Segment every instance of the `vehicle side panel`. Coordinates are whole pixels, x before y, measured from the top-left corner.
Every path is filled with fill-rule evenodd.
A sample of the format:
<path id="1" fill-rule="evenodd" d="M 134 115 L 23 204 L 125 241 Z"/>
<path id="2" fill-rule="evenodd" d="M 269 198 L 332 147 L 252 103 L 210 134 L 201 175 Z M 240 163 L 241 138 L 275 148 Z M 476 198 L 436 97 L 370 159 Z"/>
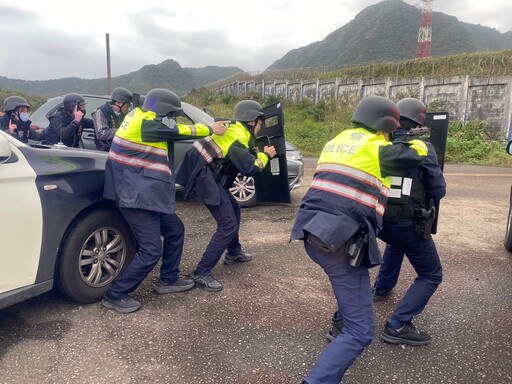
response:
<path id="1" fill-rule="evenodd" d="M 44 221 L 40 263 L 37 274 L 36 282 L 42 282 L 53 277 L 56 262 L 61 241 L 69 227 L 82 212 L 95 204 L 103 204 L 103 198 L 104 168 L 107 154 L 96 151 L 85 151 L 64 149 L 60 150 L 51 150 L 24 148 L 25 155 L 37 174 L 36 184 L 40 197 Z M 40 151 L 47 151 L 47 155 L 40 157 Z"/>
<path id="2" fill-rule="evenodd" d="M 36 174 L 27 161 L 20 150 L 15 146 L 11 145 L 14 161 L 0 164 L 0 209 L 2 221 L 2 230 L 0 230 L 0 258 L 1 262 L 0 273 L 0 293 L 33 284 L 36 280 L 42 241 L 42 228 L 43 224 L 41 203 L 35 182 Z"/>

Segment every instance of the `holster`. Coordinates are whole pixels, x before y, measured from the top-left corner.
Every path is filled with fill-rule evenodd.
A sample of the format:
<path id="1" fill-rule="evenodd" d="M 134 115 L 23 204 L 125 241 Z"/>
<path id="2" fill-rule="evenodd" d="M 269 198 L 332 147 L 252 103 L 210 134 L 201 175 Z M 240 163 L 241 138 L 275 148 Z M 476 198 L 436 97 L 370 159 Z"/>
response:
<path id="1" fill-rule="evenodd" d="M 357 231 L 347 243 L 347 254 L 349 258 L 349 264 L 353 267 L 359 267 L 366 255 L 367 257 L 368 251 L 369 234 L 367 226 L 363 226 Z"/>
<path id="2" fill-rule="evenodd" d="M 436 210 L 433 205 L 426 208 L 415 209 L 414 214 L 414 225 L 415 231 L 418 235 L 420 237 L 424 239 L 428 239 L 431 234 L 432 226 L 435 220 L 436 214 Z"/>

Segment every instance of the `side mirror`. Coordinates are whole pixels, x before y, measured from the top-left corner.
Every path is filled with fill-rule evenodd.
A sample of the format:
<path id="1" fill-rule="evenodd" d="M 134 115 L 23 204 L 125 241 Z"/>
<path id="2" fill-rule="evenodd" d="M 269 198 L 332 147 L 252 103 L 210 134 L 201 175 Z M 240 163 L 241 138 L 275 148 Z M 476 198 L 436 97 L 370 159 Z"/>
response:
<path id="1" fill-rule="evenodd" d="M 4 163 L 5 162 L 10 158 L 12 153 L 9 142 L 1 133 L 0 135 L 0 163 Z"/>
<path id="2" fill-rule="evenodd" d="M 512 155 L 512 140 L 510 140 L 507 145 L 506 148 L 506 152 L 511 155 Z"/>

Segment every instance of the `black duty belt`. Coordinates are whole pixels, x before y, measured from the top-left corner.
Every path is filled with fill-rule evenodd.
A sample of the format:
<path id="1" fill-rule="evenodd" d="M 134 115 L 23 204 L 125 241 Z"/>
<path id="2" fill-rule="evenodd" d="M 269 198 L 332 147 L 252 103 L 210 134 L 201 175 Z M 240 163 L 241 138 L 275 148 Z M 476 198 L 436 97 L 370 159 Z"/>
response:
<path id="1" fill-rule="evenodd" d="M 412 219 L 414 218 L 414 212 L 415 210 L 413 206 L 408 204 L 404 205 L 397 205 L 387 204 L 384 215 L 384 220 L 389 221 L 394 221 Z"/>

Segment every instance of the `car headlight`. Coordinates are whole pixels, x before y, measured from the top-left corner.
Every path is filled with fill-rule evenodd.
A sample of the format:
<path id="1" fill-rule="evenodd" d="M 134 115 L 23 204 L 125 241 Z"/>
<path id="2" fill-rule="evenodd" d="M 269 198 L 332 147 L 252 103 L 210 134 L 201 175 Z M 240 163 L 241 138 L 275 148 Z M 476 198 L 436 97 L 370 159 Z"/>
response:
<path id="1" fill-rule="evenodd" d="M 296 152 L 287 152 L 286 156 L 288 160 L 301 160 L 301 158 L 302 158 L 300 154 Z"/>

